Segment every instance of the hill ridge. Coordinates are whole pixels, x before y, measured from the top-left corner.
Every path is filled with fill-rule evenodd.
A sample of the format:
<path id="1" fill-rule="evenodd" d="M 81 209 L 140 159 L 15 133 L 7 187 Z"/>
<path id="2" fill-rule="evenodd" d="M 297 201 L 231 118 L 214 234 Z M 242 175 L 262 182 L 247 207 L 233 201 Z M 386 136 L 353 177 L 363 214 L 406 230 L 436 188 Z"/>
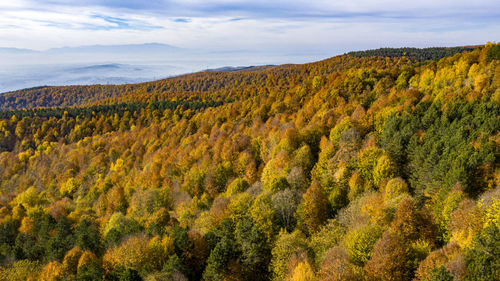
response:
<path id="1" fill-rule="evenodd" d="M 238 71 L 203 71 L 175 76 L 150 82 L 146 82 L 135 84 L 113 85 L 58 86 L 53 86 L 23 90 L 18 90 L 0 94 L 0 110 L 29 108 L 40 107 L 51 107 L 80 106 L 106 102 L 106 100 L 118 98 L 125 99 L 127 95 L 131 96 L 135 95 L 137 100 L 138 91 L 147 96 L 151 92 L 162 93 L 169 92 L 171 96 L 175 96 L 179 97 L 181 91 L 188 93 L 195 91 L 203 92 L 208 84 L 192 89 L 185 87 L 183 89 L 169 86 L 170 82 L 191 80 L 200 82 L 200 80 L 213 80 L 218 76 L 235 77 L 244 75 L 249 72 L 242 69 Z M 299 65 L 288 64 L 268 67 L 264 66 L 249 68 L 255 75 L 267 75 L 267 73 L 274 72 L 274 75 L 282 75 L 287 72 L 308 71 L 307 68 L 313 68 L 317 65 L 323 65 L 322 74 L 331 73 L 337 70 L 341 70 L 340 66 L 346 61 L 351 65 L 356 63 L 367 64 L 374 63 L 366 58 L 378 53 L 369 50 L 362 54 L 358 55 L 354 55 L 350 53 L 329 58 L 315 62 L 307 63 Z M 396 60 L 403 59 L 402 63 L 412 63 L 411 58 L 407 62 L 405 56 L 392 56 L 391 59 Z M 452 52 L 460 52 L 465 51 L 461 48 L 452 48 Z M 390 49 L 397 53 L 401 53 L 401 49 Z M 349 59 L 348 56 L 354 57 L 358 59 Z M 227 86 L 219 85 L 219 89 Z M 432 48 L 432 50 L 442 50 L 440 49 Z M 439 51 L 438 56 L 443 55 Z M 50 96 L 54 95 L 54 97 L 46 97 L 46 95 Z M 386 57 L 378 56 L 381 59 Z M 237 79 L 245 79 L 240 77 Z"/>

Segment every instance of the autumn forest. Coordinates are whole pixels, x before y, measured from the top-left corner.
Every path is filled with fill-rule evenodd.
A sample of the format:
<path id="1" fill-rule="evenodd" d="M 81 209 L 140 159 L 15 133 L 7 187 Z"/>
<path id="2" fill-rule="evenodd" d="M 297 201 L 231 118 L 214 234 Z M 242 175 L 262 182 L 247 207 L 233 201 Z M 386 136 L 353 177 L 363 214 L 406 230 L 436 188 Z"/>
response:
<path id="1" fill-rule="evenodd" d="M 0 94 L 0 280 L 149 280 L 223 280 L 320 281 L 333 280 L 425 281 L 500 280 L 500 44 L 490 43 L 481 46 L 417 49 L 382 49 L 349 53 L 309 64 L 255 67 L 230 72 L 205 71 L 142 84 L 41 87 Z"/>

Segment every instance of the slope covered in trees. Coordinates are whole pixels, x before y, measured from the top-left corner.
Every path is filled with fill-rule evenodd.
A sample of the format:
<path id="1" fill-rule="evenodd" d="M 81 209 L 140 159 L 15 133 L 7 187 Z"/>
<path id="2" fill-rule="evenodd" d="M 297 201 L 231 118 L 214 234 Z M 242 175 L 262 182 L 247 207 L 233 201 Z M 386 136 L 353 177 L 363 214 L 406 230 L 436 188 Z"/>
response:
<path id="1" fill-rule="evenodd" d="M 0 94 L 0 110 L 11 110 L 44 107 L 56 107 L 89 106 L 99 104 L 113 104 L 123 102 L 144 102 L 173 99 L 179 100 L 202 99 L 218 100 L 223 99 L 243 99 L 252 96 L 258 96 L 271 91 L 286 91 L 293 87 L 304 83 L 310 76 L 331 74 L 344 71 L 353 67 L 366 67 L 387 65 L 382 67 L 391 67 L 397 60 L 399 64 L 409 63 L 405 60 L 392 59 L 388 61 L 384 58 L 355 58 L 348 56 L 340 56 L 314 63 L 301 65 L 285 65 L 273 67 L 264 67 L 262 71 L 224 72 L 200 72 L 148 83 L 121 85 L 66 86 L 62 87 L 45 87 L 22 90 Z"/>
<path id="2" fill-rule="evenodd" d="M 386 57 L 406 57 L 414 61 L 437 60 L 446 57 L 452 56 L 457 53 L 460 53 L 474 50 L 478 46 L 466 46 L 462 47 L 439 47 L 421 48 L 423 49 L 415 48 L 382 48 L 370 50 L 362 51 L 356 51 L 350 52 L 347 54 L 356 57 L 371 57 L 375 56 Z"/>
<path id="3" fill-rule="evenodd" d="M 500 275 L 500 132 L 500 45 L 491 44 L 438 60 L 415 63 L 407 58 L 341 56 L 306 65 L 288 65 L 247 72 L 220 72 L 200 73 L 154 82 L 134 85 L 53 87 L 2 94 L 0 117 L 0 280 L 497 280 Z"/>

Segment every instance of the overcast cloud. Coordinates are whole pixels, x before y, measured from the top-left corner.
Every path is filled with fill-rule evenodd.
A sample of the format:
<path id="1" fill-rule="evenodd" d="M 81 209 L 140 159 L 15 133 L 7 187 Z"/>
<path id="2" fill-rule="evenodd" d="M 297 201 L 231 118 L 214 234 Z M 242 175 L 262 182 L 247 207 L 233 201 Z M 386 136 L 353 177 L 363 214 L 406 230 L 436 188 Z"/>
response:
<path id="1" fill-rule="evenodd" d="M 480 44 L 490 41 L 497 41 L 500 34 L 500 0 L 465 1 L 461 0 L 417 1 L 383 0 L 379 1 L 359 0 L 342 1 L 318 0 L 265 1 L 261 0 L 246 1 L 238 0 L 148 0 L 0 0 L 0 46 L 36 49 L 40 50 L 57 47 L 102 44 L 123 44 L 157 42 L 187 48 L 206 48 L 214 50 L 250 50 L 274 52 L 286 49 L 295 52 L 314 52 L 332 56 L 345 51 L 388 46 L 394 47 L 403 46 L 445 46 L 469 44 Z"/>

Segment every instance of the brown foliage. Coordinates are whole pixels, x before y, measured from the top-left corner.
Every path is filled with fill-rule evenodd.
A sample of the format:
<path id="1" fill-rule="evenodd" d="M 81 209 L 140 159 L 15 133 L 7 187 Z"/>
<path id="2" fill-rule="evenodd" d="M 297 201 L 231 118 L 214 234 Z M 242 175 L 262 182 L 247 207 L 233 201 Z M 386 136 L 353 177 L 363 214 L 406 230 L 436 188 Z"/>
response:
<path id="1" fill-rule="evenodd" d="M 317 182 L 313 182 L 309 188 L 303 196 L 303 203 L 304 220 L 307 227 L 309 233 L 313 233 L 317 231 L 322 224 L 327 220 L 328 216 L 328 201 L 325 193 L 321 187 Z"/>
<path id="2" fill-rule="evenodd" d="M 454 276 L 456 280 L 463 280 L 466 270 L 464 258 L 461 253 L 461 249 L 455 242 L 450 244 L 446 245 L 442 248 L 432 252 L 420 263 L 415 275 L 416 280 L 420 280 L 424 281 L 427 280 L 432 269 L 439 266 L 444 265 L 448 271 Z"/>
<path id="3" fill-rule="evenodd" d="M 437 229 L 429 212 L 424 208 L 419 210 L 416 205 L 413 199 L 409 198 L 405 198 L 399 205 L 391 225 L 393 232 L 405 241 L 415 241 L 418 239 L 422 239 L 432 244 L 434 243 L 437 237 Z"/>
<path id="4" fill-rule="evenodd" d="M 365 274 L 366 280 L 381 281 L 401 281 L 408 280 L 408 273 L 406 267 L 406 250 L 399 237 L 393 234 L 389 231 L 386 231 L 375 245 L 373 251 L 372 258 L 367 263 L 365 267 Z"/>
<path id="5" fill-rule="evenodd" d="M 325 255 L 325 259 L 321 264 L 318 274 L 318 281 L 334 281 L 351 280 L 355 280 L 356 276 L 354 266 L 350 263 L 349 258 L 347 254 L 343 248 L 339 247 L 334 247 L 329 250 Z"/>

